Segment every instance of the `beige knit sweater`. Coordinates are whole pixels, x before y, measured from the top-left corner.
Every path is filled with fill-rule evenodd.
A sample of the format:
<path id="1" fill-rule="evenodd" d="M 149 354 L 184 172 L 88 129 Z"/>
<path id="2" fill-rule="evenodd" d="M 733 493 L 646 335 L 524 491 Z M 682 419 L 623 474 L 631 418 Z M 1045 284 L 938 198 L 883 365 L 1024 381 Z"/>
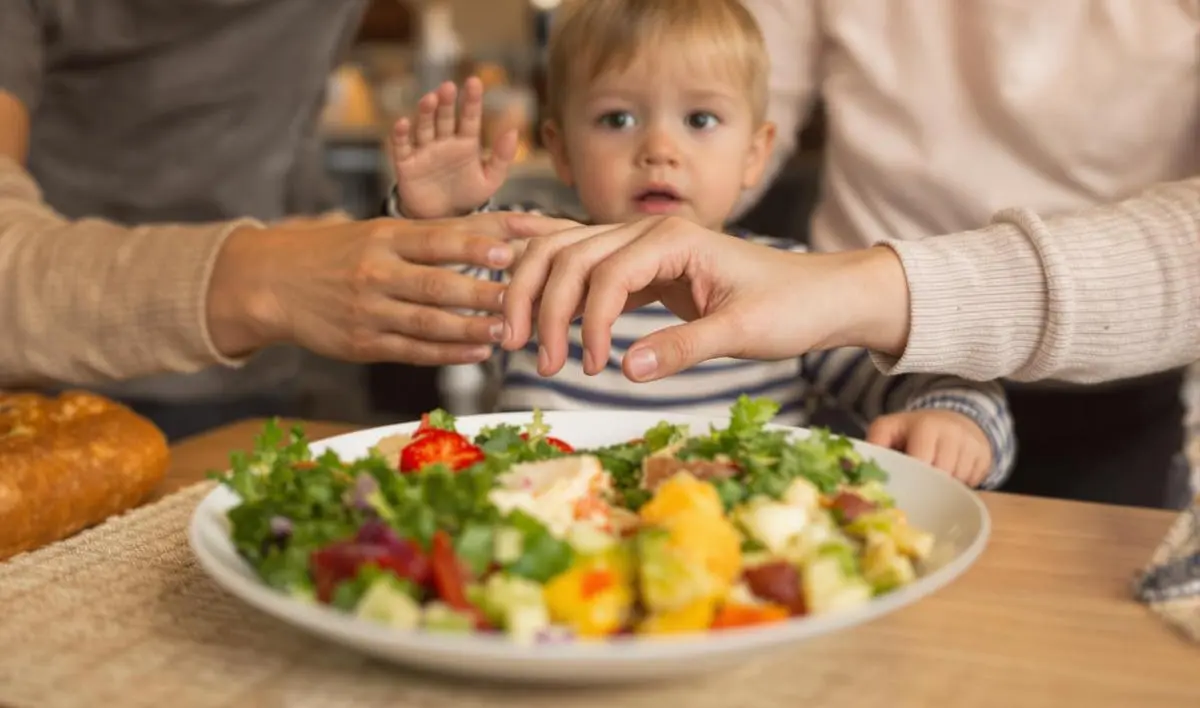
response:
<path id="1" fill-rule="evenodd" d="M 96 219 L 69 221 L 46 206 L 32 177 L 14 161 L 0 156 L 0 387 L 38 384 L 53 380 L 75 383 L 92 383 L 167 371 L 193 371 L 218 363 L 232 364 L 213 347 L 206 325 L 207 283 L 220 245 L 233 228 L 253 221 L 203 225 L 164 225 L 127 228 Z"/>
<path id="2" fill-rule="evenodd" d="M 1199 178 L 1160 187 L 1118 205 L 1044 221 L 1022 210 L 1001 213 L 993 226 L 974 232 L 890 245 L 900 254 L 909 277 L 912 301 L 912 328 L 907 353 L 897 362 L 880 361 L 892 371 L 946 372 L 982 379 L 1011 375 L 1024 380 L 1050 376 L 1085 382 L 1140 374 L 1200 359 L 1200 182 Z M 220 245 L 237 224 L 124 228 L 99 220 L 68 221 L 42 203 L 35 183 L 18 164 L 0 157 L 0 387 L 34 383 L 49 379 L 83 383 L 167 371 L 190 371 L 218 363 L 232 364 L 216 351 L 207 332 L 205 304 L 209 276 Z"/>
<path id="3" fill-rule="evenodd" d="M 907 349 L 900 361 L 876 360 L 891 373 L 939 371 L 981 380 L 1008 376 L 1021 381 L 1054 378 L 1083 383 L 1141 375 L 1200 360 L 1200 177 L 1159 186 L 1124 202 L 1044 220 L 1025 210 L 1002 211 L 991 226 L 980 230 L 922 240 L 886 242 L 901 256 L 910 285 L 912 323 Z"/>

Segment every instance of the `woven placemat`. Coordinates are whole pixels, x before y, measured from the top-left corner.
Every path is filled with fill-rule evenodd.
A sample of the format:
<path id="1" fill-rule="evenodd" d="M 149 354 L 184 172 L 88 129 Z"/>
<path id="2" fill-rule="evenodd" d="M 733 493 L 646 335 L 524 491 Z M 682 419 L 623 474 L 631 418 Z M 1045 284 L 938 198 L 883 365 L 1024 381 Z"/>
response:
<path id="1" fill-rule="evenodd" d="M 332 707 L 417 706 L 555 708 L 631 708 L 825 705 L 838 708 L 872 704 L 925 705 L 917 692 L 904 701 L 894 681 L 861 682 L 862 666 L 893 652 L 851 641 L 827 643 L 682 682 L 607 690 L 535 689 L 471 682 L 410 672 L 334 645 L 253 609 L 215 585 L 199 567 L 186 541 L 186 528 L 194 508 L 213 485 L 204 483 L 108 522 L 65 541 L 0 564 L 0 707 L 17 708 L 84 706 L 169 706 L 175 708 L 230 706 Z M 1183 598 L 1154 604 L 1157 613 L 1186 632 L 1193 633 L 1200 599 Z M 1195 528 L 1182 518 L 1153 560 L 1160 563 L 1194 538 Z M 921 683 L 938 695 L 956 682 L 937 671 L 912 673 L 910 665 L 903 684 Z M 860 661 L 843 662 L 851 645 Z"/>
<path id="2" fill-rule="evenodd" d="M 611 707 L 616 700 L 620 705 L 660 708 L 663 700 L 710 706 L 739 704 L 736 694 L 762 681 L 752 675 L 771 665 L 758 663 L 720 675 L 722 690 L 705 690 L 706 681 L 606 691 L 539 690 L 465 682 L 411 673 L 326 642 L 253 609 L 214 584 L 198 566 L 185 537 L 191 513 L 213 484 L 205 482 L 108 522 L 65 541 L 0 564 L 0 705 L 10 708 L 73 706 L 168 706 L 178 708 L 197 706 L 481 706 L 490 705 Z"/>

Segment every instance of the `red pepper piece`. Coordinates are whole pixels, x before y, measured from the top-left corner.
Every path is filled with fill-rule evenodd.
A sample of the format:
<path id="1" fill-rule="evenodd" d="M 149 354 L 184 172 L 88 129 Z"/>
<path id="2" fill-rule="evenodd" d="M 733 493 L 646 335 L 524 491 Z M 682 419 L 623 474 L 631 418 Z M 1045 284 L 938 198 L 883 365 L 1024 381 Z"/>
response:
<path id="1" fill-rule="evenodd" d="M 432 569 L 433 585 L 440 599 L 452 608 L 474 617 L 476 628 L 481 630 L 490 629 L 491 625 L 480 609 L 476 607 L 467 600 L 465 593 L 465 574 L 454 550 L 451 538 L 445 531 L 439 530 L 434 535 L 431 542 L 430 557 Z"/>

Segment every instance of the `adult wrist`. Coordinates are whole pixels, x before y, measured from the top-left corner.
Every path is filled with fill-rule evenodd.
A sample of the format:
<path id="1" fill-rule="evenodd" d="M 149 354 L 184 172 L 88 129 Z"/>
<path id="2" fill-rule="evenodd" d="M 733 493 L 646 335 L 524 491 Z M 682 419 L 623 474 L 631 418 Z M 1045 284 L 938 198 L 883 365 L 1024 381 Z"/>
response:
<path id="1" fill-rule="evenodd" d="M 237 227 L 225 240 L 217 256 L 209 282 L 206 313 L 210 339 L 219 353 L 230 358 L 243 357 L 269 345 L 285 340 L 286 323 L 268 285 L 272 259 L 271 243 L 278 237 L 274 229 L 251 226 Z"/>
<path id="2" fill-rule="evenodd" d="M 844 267 L 840 269 L 841 282 L 836 283 L 837 292 L 846 294 L 846 310 L 837 344 L 841 346 L 856 346 L 889 356 L 898 357 L 902 355 L 907 345 L 911 323 L 910 293 L 904 267 L 898 255 L 885 245 L 836 254 L 842 261 Z"/>

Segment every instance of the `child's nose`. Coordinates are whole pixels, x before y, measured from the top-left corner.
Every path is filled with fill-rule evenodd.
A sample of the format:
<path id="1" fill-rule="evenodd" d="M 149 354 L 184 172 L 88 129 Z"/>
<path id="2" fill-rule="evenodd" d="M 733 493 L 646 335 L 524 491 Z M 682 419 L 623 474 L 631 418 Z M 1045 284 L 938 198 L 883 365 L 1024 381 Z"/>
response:
<path id="1" fill-rule="evenodd" d="M 673 166 L 678 164 L 679 158 L 678 148 L 675 142 L 667 132 L 662 130 L 647 131 L 639 156 L 640 163 L 646 166 Z"/>

